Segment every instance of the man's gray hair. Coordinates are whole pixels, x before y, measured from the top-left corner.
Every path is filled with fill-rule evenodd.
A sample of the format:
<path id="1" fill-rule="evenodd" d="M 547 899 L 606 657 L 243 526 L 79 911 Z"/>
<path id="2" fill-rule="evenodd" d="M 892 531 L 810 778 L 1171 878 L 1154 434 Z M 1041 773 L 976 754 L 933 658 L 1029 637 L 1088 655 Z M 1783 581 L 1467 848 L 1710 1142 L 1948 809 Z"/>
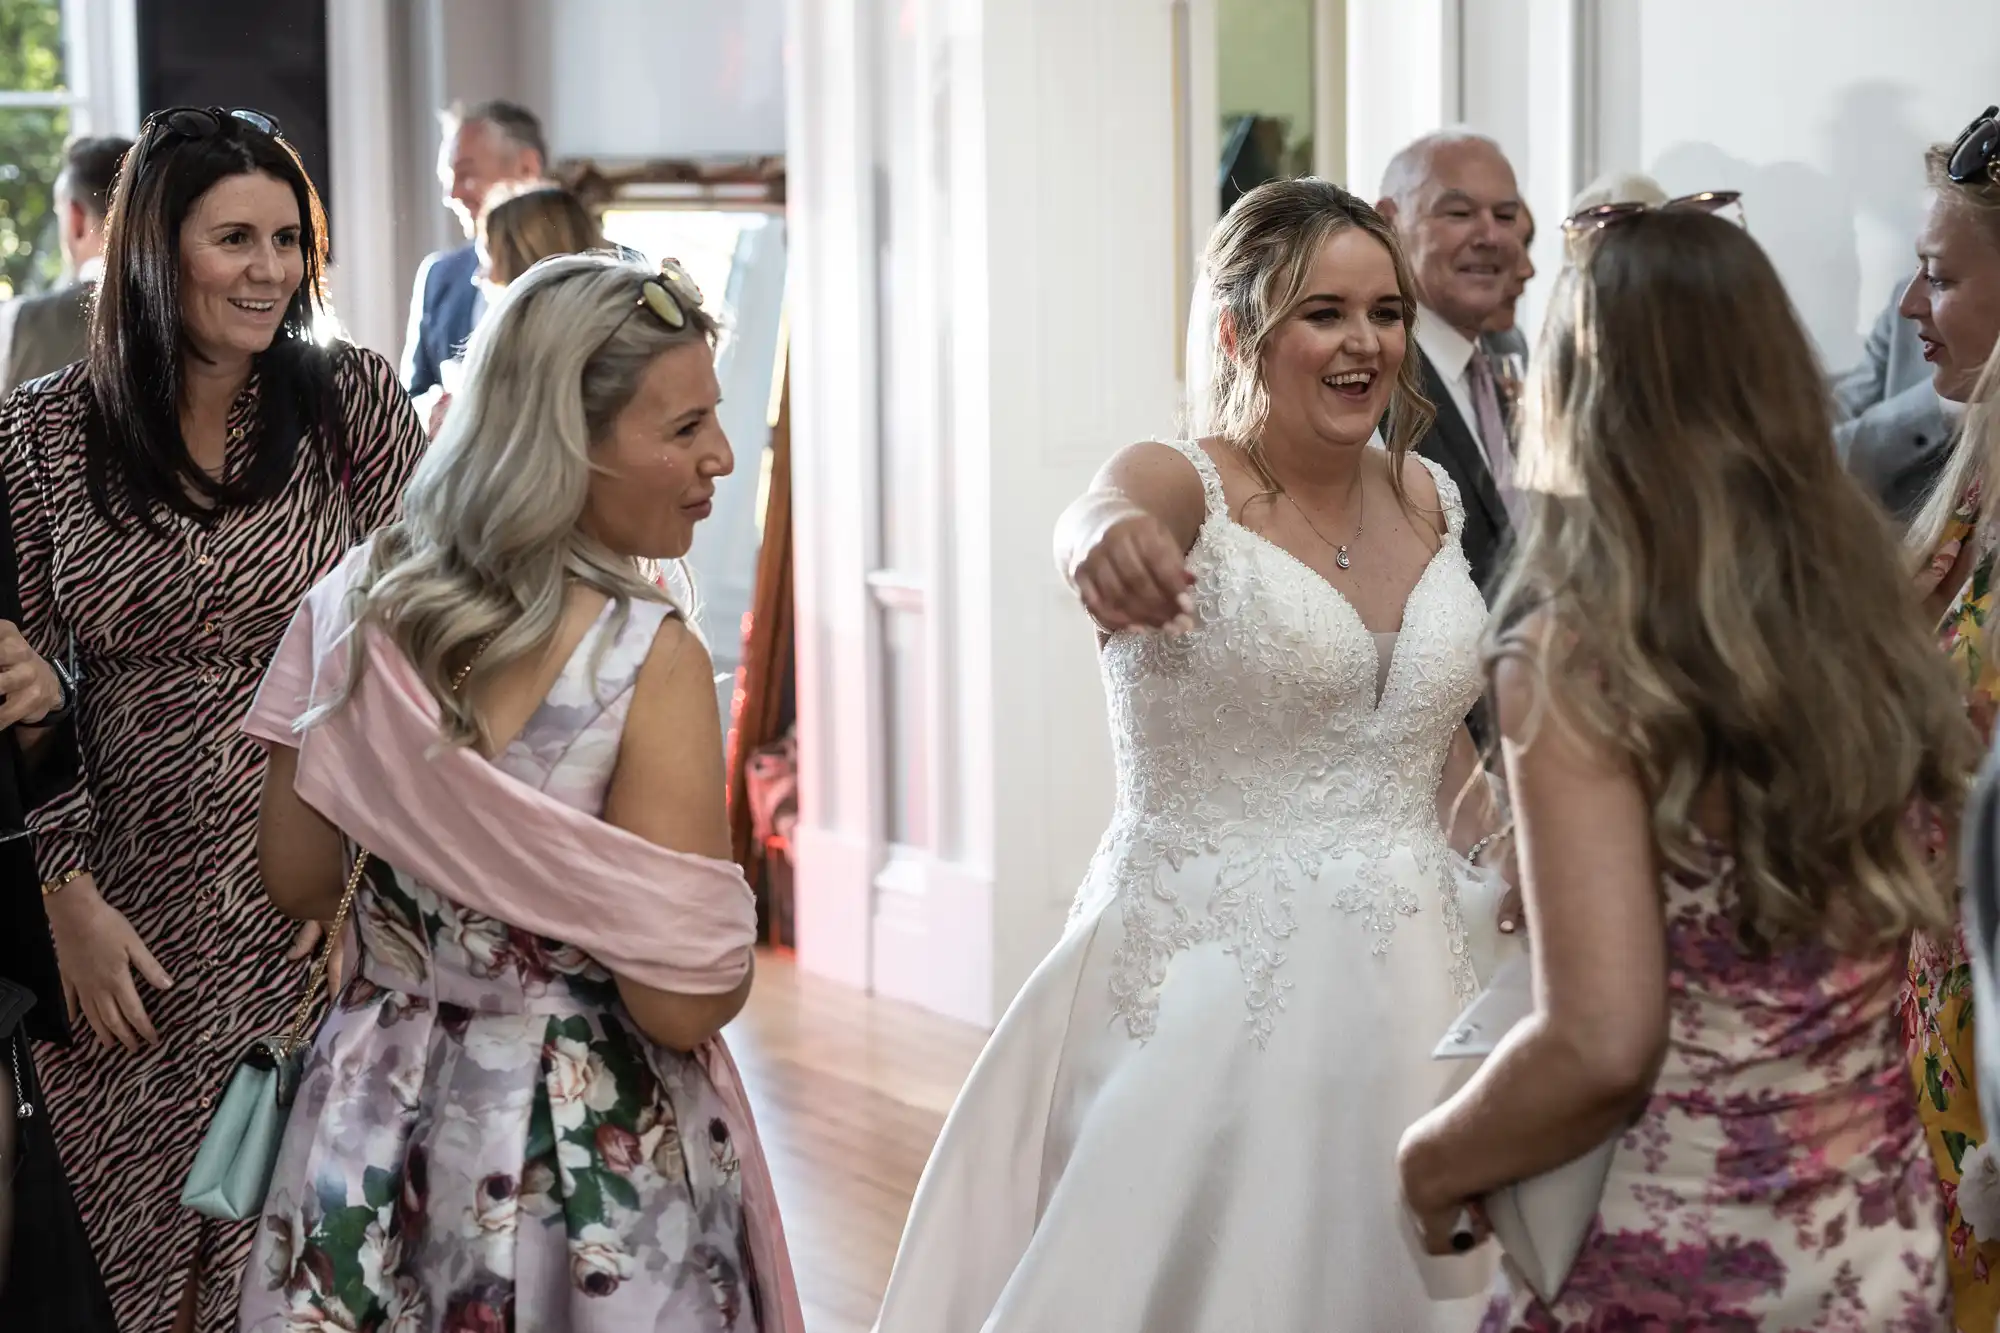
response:
<path id="1" fill-rule="evenodd" d="M 1399 207 L 1407 207 L 1413 197 L 1430 176 L 1433 159 L 1439 150 L 1450 147 L 1473 144 L 1486 146 L 1504 158 L 1504 151 L 1495 139 L 1464 127 L 1448 127 L 1420 137 L 1397 152 L 1384 170 L 1380 197 L 1395 201 Z"/>
<path id="2" fill-rule="evenodd" d="M 539 157 L 545 171 L 550 163 L 544 130 L 538 117 L 524 106 L 504 99 L 491 99 L 466 106 L 456 103 L 439 114 L 443 134 L 448 137 L 462 124 L 483 123 L 491 126 L 518 149 L 534 151 Z"/>

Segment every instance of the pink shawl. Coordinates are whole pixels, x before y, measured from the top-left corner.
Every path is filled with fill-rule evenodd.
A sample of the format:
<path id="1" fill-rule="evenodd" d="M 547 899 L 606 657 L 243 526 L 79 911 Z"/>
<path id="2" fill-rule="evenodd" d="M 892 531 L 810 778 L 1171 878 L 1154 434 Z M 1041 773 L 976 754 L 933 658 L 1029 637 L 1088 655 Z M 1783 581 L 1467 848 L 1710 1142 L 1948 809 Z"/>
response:
<path id="1" fill-rule="evenodd" d="M 650 987 L 692 994 L 724 994 L 740 983 L 753 958 L 755 911 L 751 891 L 737 865 L 661 848 L 515 780 L 473 751 L 441 743 L 438 705 L 395 645 L 372 627 L 365 632 L 366 665 L 350 698 L 322 722 L 300 733 L 296 719 L 336 694 L 348 675 L 346 592 L 367 561 L 364 544 L 307 595 L 282 642 L 242 728 L 249 736 L 299 750 L 296 793 L 355 842 L 465 907 L 525 930 L 579 947 L 616 974 Z M 772 1182 L 737 1068 L 719 1034 L 696 1052 L 735 1123 L 743 1207 L 767 1333 L 802 1333 L 802 1315 Z"/>

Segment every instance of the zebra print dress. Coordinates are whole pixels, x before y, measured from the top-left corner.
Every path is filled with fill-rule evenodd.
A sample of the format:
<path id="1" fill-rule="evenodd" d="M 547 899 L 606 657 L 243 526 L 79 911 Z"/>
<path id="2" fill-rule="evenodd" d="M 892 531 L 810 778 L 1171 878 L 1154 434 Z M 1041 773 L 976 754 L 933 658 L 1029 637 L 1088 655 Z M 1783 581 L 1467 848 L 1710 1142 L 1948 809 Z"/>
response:
<path id="1" fill-rule="evenodd" d="M 204 1222 L 177 1203 L 185 1175 L 235 1058 L 251 1039 L 282 1027 L 305 979 L 302 966 L 284 959 L 297 928 L 268 905 L 255 866 L 254 843 L 264 751 L 238 727 L 300 599 L 358 538 L 392 518 L 426 437 L 390 363 L 372 352 L 343 348 L 336 375 L 353 465 L 343 484 L 309 440 L 282 494 L 207 524 L 170 517 L 164 536 L 112 528 L 91 506 L 84 479 L 83 431 L 90 389 L 81 364 L 23 387 L 0 406 L 0 454 L 20 568 L 23 634 L 46 657 L 75 642 L 83 670 L 77 717 L 83 761 L 82 780 L 30 817 L 44 881 L 79 867 L 93 871 L 102 897 L 125 915 L 176 984 L 163 994 L 135 979 L 160 1043 L 135 1055 L 84 1040 L 71 1049 L 37 1052 L 64 1158 L 123 1333 L 167 1333 L 196 1255 L 205 1272 L 196 1327 L 202 1333 L 233 1330 L 239 1277 L 253 1228 Z M 259 388 L 255 375 L 230 411 L 225 469 L 232 475 L 249 463 Z"/>

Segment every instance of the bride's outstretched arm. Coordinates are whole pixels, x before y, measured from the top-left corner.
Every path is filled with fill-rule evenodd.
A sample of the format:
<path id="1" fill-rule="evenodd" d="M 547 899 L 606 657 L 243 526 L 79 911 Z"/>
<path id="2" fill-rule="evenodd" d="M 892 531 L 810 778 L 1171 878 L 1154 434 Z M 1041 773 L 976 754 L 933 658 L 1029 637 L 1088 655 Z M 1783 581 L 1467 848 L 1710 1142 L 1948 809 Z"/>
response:
<path id="1" fill-rule="evenodd" d="M 1447 1244 L 1452 1218 L 1464 1205 L 1502 1185 L 1540 1174 L 1587 1152 L 1623 1126 L 1647 1095 L 1667 1039 L 1667 963 L 1648 801 L 1629 762 L 1562 722 L 1557 710 L 1534 708 L 1538 679 L 1531 665 L 1511 657 L 1498 664 L 1496 690 L 1510 794 L 1518 827 L 1524 893 L 1532 938 L 1536 1013 L 1515 1027 L 1460 1093 L 1407 1131 L 1398 1158 L 1406 1196 L 1435 1244 Z"/>
<path id="2" fill-rule="evenodd" d="M 1100 470 L 1087 491 L 1062 512 L 1055 529 L 1055 558 L 1062 573 L 1100 629 L 1107 632 L 1136 628 L 1166 628 L 1183 622 L 1193 609 L 1189 593 L 1194 581 L 1185 559 L 1199 532 L 1205 510 L 1201 479 L 1192 462 L 1174 447 L 1148 441 L 1123 448 Z"/>

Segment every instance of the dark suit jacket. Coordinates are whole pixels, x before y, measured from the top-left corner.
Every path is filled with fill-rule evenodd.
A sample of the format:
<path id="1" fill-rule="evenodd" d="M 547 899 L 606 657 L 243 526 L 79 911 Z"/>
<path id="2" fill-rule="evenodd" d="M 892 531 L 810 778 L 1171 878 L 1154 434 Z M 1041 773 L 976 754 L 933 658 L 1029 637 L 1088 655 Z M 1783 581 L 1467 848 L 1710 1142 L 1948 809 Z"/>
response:
<path id="1" fill-rule="evenodd" d="M 1462 419 L 1446 386 L 1427 358 L 1422 359 L 1423 392 L 1436 408 L 1435 424 L 1418 443 L 1417 452 L 1442 466 L 1458 486 L 1466 511 L 1462 542 L 1475 582 L 1490 601 L 1511 532 L 1508 516 L 1473 429 Z M 1421 351 L 1413 345 L 1410 354 L 1422 357 Z"/>
<path id="2" fill-rule="evenodd" d="M 1933 388 L 1932 368 L 1924 359 L 1915 324 L 1898 314 L 1903 285 L 1899 282 L 1866 341 L 1861 364 L 1833 381 L 1841 419 L 1835 429 L 1835 442 L 1849 471 L 1879 498 L 1892 515 L 1907 521 L 1920 509 L 1945 468 L 1957 435 L 1957 426 Z"/>
<path id="3" fill-rule="evenodd" d="M 30 840 L 14 838 L 0 842 L 0 989 L 23 987 L 33 999 L 18 1029 L 0 1036 L 0 1060 L 19 1068 L 23 1093 L 38 1113 L 18 1123 L 18 1158 L 0 1167 L 11 1172 L 11 1181 L 0 1178 L 0 1187 L 13 1191 L 14 1223 L 11 1252 L 0 1253 L 0 1326 L 12 1333 L 114 1333 L 114 1315 L 60 1159 L 27 1037 L 66 1043 L 70 1034 L 56 961 Z M 26 767 L 13 732 L 0 733 L 0 835 L 22 830 L 26 811 L 73 784 L 78 764 L 73 720 L 60 723 L 33 772 Z M 19 621 L 18 575 L 4 486 L 0 486 L 0 619 Z"/>
<path id="4" fill-rule="evenodd" d="M 29 838 L 14 837 L 0 842 L 0 977 L 29 989 L 38 1001 L 25 1020 L 30 1036 L 65 1043 L 70 1037 L 52 940 L 41 897 L 39 875 Z M 78 765 L 73 715 L 56 728 L 33 772 L 27 768 L 13 732 L 0 733 L 0 835 L 17 833 L 25 827 L 26 812 L 73 784 Z M 5 487 L 0 484 L 0 618 L 17 624 L 21 614 L 14 547 L 7 521 L 8 508 Z"/>
<path id="5" fill-rule="evenodd" d="M 469 244 L 458 249 L 434 253 L 425 259 L 415 278 L 401 370 L 406 390 L 414 397 L 440 383 L 440 364 L 456 356 L 472 332 L 479 312 L 481 294 L 474 282 L 478 264 L 476 248 Z"/>

